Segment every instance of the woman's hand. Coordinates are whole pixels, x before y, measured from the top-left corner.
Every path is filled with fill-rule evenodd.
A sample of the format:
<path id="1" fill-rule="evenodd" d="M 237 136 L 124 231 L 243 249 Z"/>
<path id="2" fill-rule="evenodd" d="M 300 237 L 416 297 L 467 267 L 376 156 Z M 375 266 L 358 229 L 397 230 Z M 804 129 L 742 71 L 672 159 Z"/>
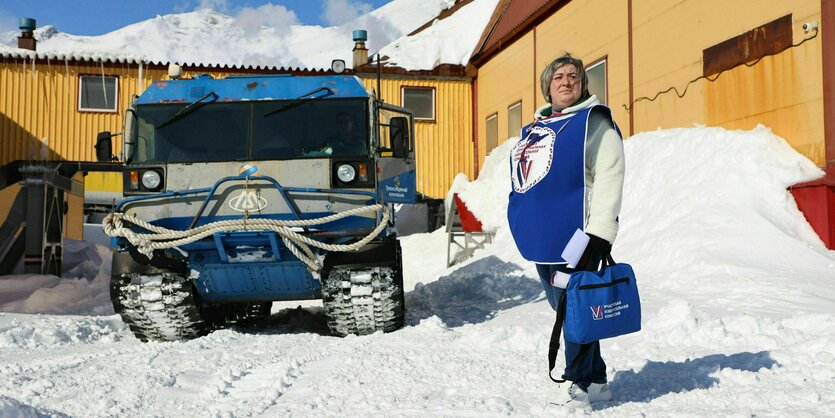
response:
<path id="1" fill-rule="evenodd" d="M 592 234 L 587 234 L 590 238 L 589 242 L 576 267 L 576 271 L 599 271 L 601 261 L 611 254 L 612 244 L 605 240 Z"/>

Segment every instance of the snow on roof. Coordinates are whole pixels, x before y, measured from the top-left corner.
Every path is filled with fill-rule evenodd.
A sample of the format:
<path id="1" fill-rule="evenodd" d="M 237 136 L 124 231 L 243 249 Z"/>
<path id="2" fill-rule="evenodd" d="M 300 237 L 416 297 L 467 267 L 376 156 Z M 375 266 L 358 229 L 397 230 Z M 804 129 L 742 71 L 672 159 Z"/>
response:
<path id="1" fill-rule="evenodd" d="M 240 14 L 231 16 L 207 8 L 185 13 L 164 15 L 129 25 L 112 32 L 97 36 L 80 36 L 63 33 L 51 27 L 43 27 L 36 30 L 35 37 L 38 41 L 38 58 L 75 57 L 84 60 L 121 62 L 169 63 L 201 67 L 257 69 L 306 69 L 329 68 L 332 60 L 337 59 L 351 62 L 353 42 L 351 35 L 353 29 L 367 29 L 369 37 L 368 48 L 376 48 L 385 45 L 425 23 L 453 4 L 454 0 L 396 0 L 340 26 L 323 27 L 298 24 L 293 15 L 280 20 L 263 19 L 258 21 Z M 7 57 L 31 58 L 33 53 L 0 46 L 0 53 Z M 15 34 L 10 32 L 0 37 L 0 42 L 11 45 Z M 125 57 L 122 51 L 129 51 L 131 58 Z M 39 55 L 43 54 L 68 54 L 66 55 Z"/>
<path id="2" fill-rule="evenodd" d="M 474 0 L 445 18 L 434 21 L 432 25 L 411 35 L 404 36 L 385 46 L 378 52 L 383 56 L 388 57 L 386 65 L 392 67 L 400 67 L 409 70 L 430 70 L 443 64 L 466 65 L 481 35 L 483 29 L 493 13 L 498 0 Z"/>
<path id="3" fill-rule="evenodd" d="M 43 51 L 33 51 L 25 49 L 15 48 L 0 45 L 0 57 L 4 58 L 19 59 L 36 59 L 40 60 L 73 61 L 110 62 L 117 63 L 126 63 L 130 64 L 147 63 L 145 57 L 138 55 L 113 53 L 109 52 L 65 52 Z"/>

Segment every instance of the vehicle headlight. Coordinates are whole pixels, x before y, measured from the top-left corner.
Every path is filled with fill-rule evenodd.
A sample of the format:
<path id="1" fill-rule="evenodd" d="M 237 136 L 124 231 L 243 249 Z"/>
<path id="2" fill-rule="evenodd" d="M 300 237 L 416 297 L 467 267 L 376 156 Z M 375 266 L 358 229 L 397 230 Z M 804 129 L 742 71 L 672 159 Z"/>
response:
<path id="1" fill-rule="evenodd" d="M 158 172 L 151 170 L 143 172 L 141 180 L 143 185 L 146 189 L 153 190 L 157 189 L 161 183 L 161 178 Z"/>
<path id="2" fill-rule="evenodd" d="M 356 170 L 352 165 L 348 164 L 342 164 L 337 169 L 337 178 L 341 181 L 345 183 L 351 182 L 355 179 L 356 175 Z"/>

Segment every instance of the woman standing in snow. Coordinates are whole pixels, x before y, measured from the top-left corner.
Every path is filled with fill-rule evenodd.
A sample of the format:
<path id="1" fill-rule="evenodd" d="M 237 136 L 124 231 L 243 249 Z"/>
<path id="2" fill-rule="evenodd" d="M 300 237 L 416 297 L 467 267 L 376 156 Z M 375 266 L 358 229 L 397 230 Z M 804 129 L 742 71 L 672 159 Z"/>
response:
<path id="1" fill-rule="evenodd" d="M 519 251 L 526 259 L 535 263 L 550 305 L 557 311 L 558 327 L 564 316 L 558 311 L 565 309 L 565 290 L 567 274 L 580 270 L 597 271 L 601 261 L 609 254 L 618 230 L 618 215 L 621 207 L 624 167 L 622 138 L 612 119 L 610 109 L 600 104 L 597 98 L 589 93 L 587 76 L 582 61 L 566 53 L 549 64 L 541 74 L 541 90 L 548 104 L 537 109 L 534 122 L 522 128 L 521 139 L 511 151 L 512 190 L 509 197 L 508 218 L 511 231 Z M 559 383 L 558 404 L 585 404 L 612 399 L 607 384 L 606 366 L 601 356 L 599 342 L 580 344 L 565 342 L 565 370 Z M 570 268 L 561 255 L 578 228 L 589 236 L 589 241 L 575 268 Z"/>

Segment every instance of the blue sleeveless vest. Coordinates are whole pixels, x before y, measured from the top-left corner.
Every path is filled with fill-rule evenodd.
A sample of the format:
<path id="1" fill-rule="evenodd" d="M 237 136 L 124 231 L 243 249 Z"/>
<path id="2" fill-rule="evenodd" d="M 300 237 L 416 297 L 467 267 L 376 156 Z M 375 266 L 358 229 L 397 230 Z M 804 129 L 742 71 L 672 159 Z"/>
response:
<path id="1" fill-rule="evenodd" d="M 537 120 L 521 129 L 521 139 L 511 151 L 510 164 L 512 184 L 507 213 L 511 233 L 521 254 L 525 259 L 536 263 L 549 264 L 565 263 L 561 255 L 564 248 L 577 229 L 584 230 L 586 205 L 585 186 L 585 150 L 588 120 L 592 109 L 598 108 L 611 117 L 610 109 L 600 105 L 587 108 L 566 116 L 558 116 Z"/>

